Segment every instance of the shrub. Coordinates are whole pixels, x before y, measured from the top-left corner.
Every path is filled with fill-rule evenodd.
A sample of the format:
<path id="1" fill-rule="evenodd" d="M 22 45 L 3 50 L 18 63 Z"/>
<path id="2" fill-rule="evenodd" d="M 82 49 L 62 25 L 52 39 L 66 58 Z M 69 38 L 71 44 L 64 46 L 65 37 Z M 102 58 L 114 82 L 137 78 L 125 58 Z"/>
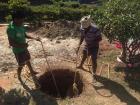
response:
<path id="1" fill-rule="evenodd" d="M 122 55 L 124 62 L 133 62 L 132 60 L 133 56 L 135 56 L 137 51 L 139 50 L 140 46 L 140 25 L 140 1 L 138 0 L 132 0 L 134 1 L 126 0 L 109 0 L 108 2 L 103 5 L 103 7 L 99 8 L 95 13 L 95 11 L 92 13 L 95 21 L 97 22 L 105 35 L 106 35 L 110 42 L 115 41 L 113 40 L 118 40 L 122 45 L 123 49 L 123 53 Z M 132 42 L 130 42 L 130 39 L 132 39 Z"/>
<path id="2" fill-rule="evenodd" d="M 54 6 L 55 5 L 41 5 L 43 6 L 39 6 L 31 7 L 31 9 L 33 13 L 33 15 L 36 15 L 34 16 L 40 18 L 40 20 L 43 19 L 43 20 L 46 19 L 51 20 L 55 20 L 59 19 L 59 15 L 58 17 L 59 13 L 59 8 Z"/>
<path id="3" fill-rule="evenodd" d="M 8 14 L 9 11 L 8 6 L 6 3 L 0 3 L 0 15 L 1 13 L 0 17 L 0 21 L 4 21 L 6 19 L 4 19 Z"/>
<path id="4" fill-rule="evenodd" d="M 65 8 L 60 8 L 60 16 L 62 19 L 71 20 L 78 20 L 83 16 L 89 13 L 87 12 L 89 11 L 86 11 L 82 9 L 69 8 L 63 7 Z"/>
<path id="5" fill-rule="evenodd" d="M 8 1 L 9 7 L 9 8 L 11 11 L 16 10 L 21 10 L 27 12 L 28 12 L 30 8 L 29 9 L 30 4 L 31 3 L 27 1 L 29 0 L 10 0 Z"/>
<path id="6" fill-rule="evenodd" d="M 80 7 L 80 3 L 78 2 L 61 2 L 59 3 L 60 7 L 64 7 L 75 8 L 79 8 Z"/>
<path id="7" fill-rule="evenodd" d="M 43 5 L 41 6 L 32 6 L 31 9 L 33 13 L 31 14 L 34 15 L 36 18 L 37 16 L 40 20 L 44 19 L 42 20 L 54 20 L 52 21 L 61 19 L 72 20 L 78 20 L 84 15 L 89 13 L 89 9 L 84 9 L 86 10 L 79 8 L 74 8 L 64 7 L 60 7 L 53 5 Z"/>
<path id="8" fill-rule="evenodd" d="M 0 6 L 0 10 L 1 14 L 5 13 L 5 15 L 2 15 L 4 19 L 5 16 L 7 21 L 8 20 L 9 21 L 10 19 L 8 15 L 14 10 L 22 10 L 26 13 L 27 17 L 27 19 L 26 20 L 30 22 L 46 20 L 50 20 L 53 21 L 61 19 L 72 20 L 79 20 L 82 16 L 91 13 L 89 12 L 91 8 L 92 7 L 86 6 L 82 6 L 77 2 L 63 2 L 60 0 L 55 3 L 57 4 L 47 5 L 31 6 L 30 7 L 30 2 L 29 2 L 26 0 L 9 0 L 8 3 L 9 4 L 3 4 L 5 3 L 0 4 L 1 5 L 3 6 Z"/>
<path id="9" fill-rule="evenodd" d="M 10 10 L 11 9 L 16 9 L 23 8 L 23 9 L 28 7 L 30 4 L 31 3 L 27 1 L 29 0 L 9 0 L 8 2 Z"/>

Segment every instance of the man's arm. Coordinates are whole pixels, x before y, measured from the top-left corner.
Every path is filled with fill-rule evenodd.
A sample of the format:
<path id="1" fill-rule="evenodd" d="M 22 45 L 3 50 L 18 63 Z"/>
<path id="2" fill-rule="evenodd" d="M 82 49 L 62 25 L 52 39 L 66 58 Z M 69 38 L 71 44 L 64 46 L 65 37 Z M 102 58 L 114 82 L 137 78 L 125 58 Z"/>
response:
<path id="1" fill-rule="evenodd" d="M 96 37 L 95 40 L 96 42 L 100 42 L 102 39 L 102 35 L 100 30 L 98 29 L 96 33 Z"/>
<path id="2" fill-rule="evenodd" d="M 96 39 L 97 43 L 98 42 L 102 41 L 102 36 L 98 36 Z"/>
<path id="3" fill-rule="evenodd" d="M 81 45 L 82 44 L 84 40 L 84 36 L 82 35 L 81 34 L 80 41 L 76 52 L 77 54 L 79 50 Z"/>
<path id="4" fill-rule="evenodd" d="M 25 34 L 25 37 L 29 39 L 33 39 L 39 41 L 40 41 L 40 38 L 38 37 L 33 37 L 29 35 Z"/>

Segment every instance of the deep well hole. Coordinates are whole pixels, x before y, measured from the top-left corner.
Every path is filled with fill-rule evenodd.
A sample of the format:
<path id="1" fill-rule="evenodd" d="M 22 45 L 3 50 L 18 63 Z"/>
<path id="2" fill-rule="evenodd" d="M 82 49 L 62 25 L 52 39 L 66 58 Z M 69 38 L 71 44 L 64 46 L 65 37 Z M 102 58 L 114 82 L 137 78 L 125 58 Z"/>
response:
<path id="1" fill-rule="evenodd" d="M 69 69 L 53 69 L 52 72 L 55 78 L 57 86 L 59 90 L 59 94 L 56 90 L 56 88 L 53 81 L 52 76 L 50 71 L 49 71 L 45 73 L 39 77 L 39 82 L 41 86 L 41 91 L 42 91 L 51 96 L 58 98 L 62 98 L 71 97 L 69 98 L 75 97 L 75 94 L 73 92 L 73 83 L 75 75 L 75 72 Z M 80 95 L 82 93 L 83 89 L 83 82 L 79 73 L 77 72 L 76 78 L 76 82 L 78 91 L 78 95 Z M 59 95 L 60 93 L 60 97 Z"/>

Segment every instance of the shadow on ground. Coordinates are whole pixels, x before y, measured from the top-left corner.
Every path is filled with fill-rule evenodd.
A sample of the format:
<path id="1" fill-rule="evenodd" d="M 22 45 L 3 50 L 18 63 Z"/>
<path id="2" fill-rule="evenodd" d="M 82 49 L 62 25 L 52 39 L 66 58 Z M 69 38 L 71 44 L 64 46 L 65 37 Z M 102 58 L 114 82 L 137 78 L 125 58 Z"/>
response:
<path id="1" fill-rule="evenodd" d="M 33 90 L 29 92 L 23 91 L 25 90 L 17 89 L 13 89 L 7 92 L 5 92 L 5 90 L 0 88 L 0 105 L 58 105 L 56 99 L 48 97 L 44 94 L 42 93 L 38 90 Z"/>
<path id="2" fill-rule="evenodd" d="M 118 67 L 116 67 L 115 70 L 117 72 L 124 72 L 125 74 L 124 78 L 125 82 L 127 82 L 130 88 L 140 93 L 140 67 L 134 68 L 119 67 Z"/>
<path id="3" fill-rule="evenodd" d="M 96 90 L 101 89 L 106 89 L 110 90 L 111 93 L 117 96 L 120 100 L 128 105 L 140 105 L 140 102 L 127 91 L 123 86 L 118 83 L 103 77 L 97 76 L 98 83 L 99 82 L 103 84 L 103 86 L 94 86 L 94 87 Z"/>

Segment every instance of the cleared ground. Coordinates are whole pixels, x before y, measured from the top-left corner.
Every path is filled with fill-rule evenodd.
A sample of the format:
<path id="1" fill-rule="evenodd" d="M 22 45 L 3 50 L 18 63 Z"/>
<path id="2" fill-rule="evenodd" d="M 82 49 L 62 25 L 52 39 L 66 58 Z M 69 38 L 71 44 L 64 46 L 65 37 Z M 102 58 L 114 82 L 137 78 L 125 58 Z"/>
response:
<path id="1" fill-rule="evenodd" d="M 102 74 L 98 78 L 99 81 L 97 85 L 93 85 L 92 76 L 87 66 L 84 67 L 88 69 L 86 71 L 80 70 L 78 70 L 81 75 L 82 75 L 85 86 L 85 87 L 82 93 L 78 97 L 69 99 L 68 97 L 64 100 L 57 99 L 44 94 L 39 90 L 33 90 L 28 92 L 24 89 L 22 87 L 16 77 L 16 69 L 17 67 L 15 59 L 13 54 L 8 44 L 6 35 L 5 30 L 6 32 L 6 27 L 0 27 L 0 83 L 0 105 L 140 105 L 140 87 L 139 82 L 133 81 L 125 82 L 124 78 L 124 74 L 121 72 L 117 72 L 113 69 L 117 63 L 116 61 L 116 57 L 120 52 L 119 50 L 114 48 L 114 46 L 109 44 L 107 40 L 104 38 L 100 45 L 101 46 L 99 55 L 98 66 L 98 73 L 100 72 L 100 68 L 104 65 L 102 70 Z M 50 63 L 52 68 L 58 66 L 62 68 L 67 66 L 74 69 L 76 65 L 75 64 L 76 57 L 75 50 L 77 46 L 78 42 L 78 39 L 74 38 L 69 38 L 65 39 L 61 38 L 56 38 L 53 40 L 51 40 L 41 35 L 43 43 L 45 47 L 46 52 L 48 55 L 48 59 Z M 40 74 L 39 75 L 45 71 L 44 66 L 45 68 L 44 63 L 45 61 L 41 46 L 39 42 L 34 41 L 30 41 L 29 44 L 29 50 L 32 56 L 32 62 L 34 69 L 40 72 Z M 27 74 L 27 68 L 25 68 L 25 70 L 23 74 L 23 78 L 24 80 L 28 79 L 27 80 L 26 84 L 31 88 L 35 88 L 30 78 Z M 103 63 L 111 65 L 110 66 L 110 77 L 108 80 L 108 67 Z M 33 32 L 28 33 L 32 35 L 36 34 L 34 32 Z"/>

